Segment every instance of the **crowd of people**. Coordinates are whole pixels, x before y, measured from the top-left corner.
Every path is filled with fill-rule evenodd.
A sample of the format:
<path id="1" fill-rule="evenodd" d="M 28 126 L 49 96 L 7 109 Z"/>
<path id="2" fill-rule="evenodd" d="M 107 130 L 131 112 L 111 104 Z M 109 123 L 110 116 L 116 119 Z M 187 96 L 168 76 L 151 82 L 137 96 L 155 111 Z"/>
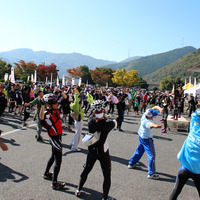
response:
<path id="1" fill-rule="evenodd" d="M 148 157 L 148 179 L 159 179 L 155 166 L 155 151 L 153 141 L 153 128 L 160 128 L 162 133 L 167 133 L 167 119 L 170 112 L 174 121 L 178 120 L 181 116 L 185 109 L 188 113 L 188 118 L 195 115 L 197 120 L 191 125 L 195 126 L 200 117 L 200 113 L 198 108 L 198 98 L 193 96 L 185 97 L 181 85 L 175 91 L 154 91 L 138 90 L 130 88 L 111 88 L 101 87 L 57 86 L 53 86 L 42 84 L 25 85 L 9 83 L 8 85 L 0 85 L 0 120 L 3 120 L 3 116 L 7 107 L 7 112 L 22 118 L 22 126 L 26 128 L 28 118 L 30 117 L 30 113 L 34 113 L 33 118 L 37 124 L 37 133 L 34 138 L 39 142 L 43 141 L 41 134 L 42 127 L 46 128 L 49 136 L 52 147 L 52 154 L 47 164 L 43 177 L 45 179 L 52 179 L 52 189 L 62 189 L 66 184 L 57 181 L 57 179 L 62 161 L 62 144 L 61 139 L 63 131 L 63 126 L 65 126 L 69 132 L 73 132 L 73 124 L 75 135 L 70 143 L 71 151 L 82 151 L 78 146 L 81 138 L 84 117 L 88 118 L 89 135 L 93 137 L 88 146 L 88 154 L 85 167 L 80 177 L 80 181 L 76 192 L 76 196 L 81 196 L 81 191 L 88 175 L 94 166 L 96 160 L 100 161 L 104 177 L 103 190 L 103 200 L 108 199 L 108 195 L 111 183 L 111 164 L 108 146 L 106 140 L 109 133 L 113 128 L 123 133 L 123 121 L 132 109 L 135 115 L 142 114 L 140 127 L 138 131 L 139 139 L 139 143 L 135 152 L 129 161 L 128 166 L 129 169 L 135 168 L 137 163 L 145 151 Z M 196 177 L 194 174 L 200 175 L 200 167 L 198 163 L 194 171 L 192 167 L 181 162 L 184 168 L 179 169 L 185 171 L 178 174 L 176 190 L 171 195 L 170 199 L 176 199 L 188 177 Z M 154 124 L 153 119 L 159 112 L 163 114 L 159 124 Z M 200 182 L 195 178 L 193 179 L 200 195 Z M 7 146 L 0 140 L 0 145 L 3 150 L 8 150 Z M 53 174 L 49 171 L 55 161 Z M 108 120 L 114 117 L 115 109 L 117 114 L 115 120 Z M 181 176 L 187 177 L 182 182 Z M 196 148 L 199 154 L 199 147 Z M 164 128 L 161 130 L 163 122 Z M 96 142 L 92 143 L 93 139 Z"/>

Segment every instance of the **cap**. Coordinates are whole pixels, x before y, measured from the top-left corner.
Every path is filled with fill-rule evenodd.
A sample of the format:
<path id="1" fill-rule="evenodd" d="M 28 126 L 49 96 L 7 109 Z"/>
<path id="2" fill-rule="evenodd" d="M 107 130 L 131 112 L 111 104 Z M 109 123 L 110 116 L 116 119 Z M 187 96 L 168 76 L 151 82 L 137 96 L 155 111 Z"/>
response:
<path id="1" fill-rule="evenodd" d="M 148 117 L 152 117 L 153 116 L 154 117 L 158 115 L 158 111 L 151 108 L 151 109 L 146 110 L 145 115 Z"/>

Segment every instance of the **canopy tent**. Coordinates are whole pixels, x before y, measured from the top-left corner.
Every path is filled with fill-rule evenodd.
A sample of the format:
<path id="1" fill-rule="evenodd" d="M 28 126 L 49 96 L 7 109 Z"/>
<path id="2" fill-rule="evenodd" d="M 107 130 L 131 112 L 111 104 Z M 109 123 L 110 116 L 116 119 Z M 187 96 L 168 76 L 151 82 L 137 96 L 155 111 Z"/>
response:
<path id="1" fill-rule="evenodd" d="M 194 87 L 194 85 L 190 83 L 187 83 L 186 85 L 182 87 L 183 90 L 187 90 L 190 89 Z"/>
<path id="2" fill-rule="evenodd" d="M 200 84 L 197 85 L 192 88 L 188 89 L 187 88 L 184 92 L 184 94 L 192 95 L 195 96 L 200 94 Z"/>

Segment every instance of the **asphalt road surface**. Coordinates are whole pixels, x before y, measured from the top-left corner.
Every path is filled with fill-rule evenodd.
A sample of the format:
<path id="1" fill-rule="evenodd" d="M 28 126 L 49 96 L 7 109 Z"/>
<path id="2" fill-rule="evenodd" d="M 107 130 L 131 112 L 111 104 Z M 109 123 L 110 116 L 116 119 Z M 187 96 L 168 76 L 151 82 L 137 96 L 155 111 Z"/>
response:
<path id="1" fill-rule="evenodd" d="M 22 121 L 19 117 L 12 114 L 5 113 L 4 120 L 0 122 L 0 128 L 2 131 L 2 139 L 8 146 L 9 150 L 4 152 L 0 149 L 0 200 L 75 200 L 79 199 L 73 194 L 78 184 L 80 175 L 86 160 L 87 152 L 87 147 L 80 141 L 79 147 L 83 150 L 80 152 L 72 152 L 69 147 L 69 143 L 73 137 L 74 133 L 67 132 L 67 128 L 64 128 L 63 143 L 63 157 L 62 164 L 58 179 L 66 183 L 66 187 L 59 191 L 51 189 L 51 181 L 44 180 L 42 176 L 46 167 L 47 162 L 51 154 L 51 148 L 46 130 L 42 130 L 42 135 L 45 140 L 45 143 L 36 142 L 35 138 L 36 130 L 36 123 L 29 117 L 27 128 L 22 128 Z M 154 141 L 156 152 L 156 165 L 157 171 L 160 176 L 160 180 L 151 180 L 147 179 L 147 175 L 148 163 L 146 154 L 145 153 L 135 169 L 128 169 L 127 165 L 130 158 L 134 152 L 138 144 L 138 136 L 137 131 L 139 126 L 141 115 L 135 116 L 133 112 L 126 116 L 122 126 L 123 132 L 119 132 L 115 130 L 111 131 L 108 138 L 112 163 L 112 181 L 109 196 L 121 200 L 167 200 L 173 188 L 177 172 L 180 166 L 180 164 L 176 157 L 188 133 L 183 131 L 170 131 L 162 134 L 160 129 L 154 129 Z M 102 191 L 103 175 L 98 161 L 97 161 L 84 186 L 82 195 L 80 199 L 91 200 L 100 200 L 102 197 Z M 197 191 L 192 181 L 190 179 L 183 189 L 178 199 L 183 200 L 194 200 L 199 199 Z M 83 133 L 87 133 L 87 118 L 84 118 L 84 124 Z M 161 115 L 154 119 L 155 123 L 160 123 Z"/>

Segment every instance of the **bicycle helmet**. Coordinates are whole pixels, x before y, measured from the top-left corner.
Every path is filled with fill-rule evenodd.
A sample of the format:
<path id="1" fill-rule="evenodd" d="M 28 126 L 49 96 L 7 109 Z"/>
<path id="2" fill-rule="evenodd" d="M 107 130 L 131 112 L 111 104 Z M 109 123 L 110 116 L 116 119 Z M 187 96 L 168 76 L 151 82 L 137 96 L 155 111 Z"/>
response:
<path id="1" fill-rule="evenodd" d="M 104 102 L 105 101 L 99 100 L 95 100 L 91 105 L 91 107 L 94 113 L 95 112 L 102 112 L 100 111 L 104 110 L 105 107 Z"/>
<path id="2" fill-rule="evenodd" d="M 51 93 L 52 94 L 47 94 L 43 96 L 45 102 L 48 104 L 53 105 L 51 104 L 56 104 L 58 100 L 57 96 L 56 95 Z"/>

